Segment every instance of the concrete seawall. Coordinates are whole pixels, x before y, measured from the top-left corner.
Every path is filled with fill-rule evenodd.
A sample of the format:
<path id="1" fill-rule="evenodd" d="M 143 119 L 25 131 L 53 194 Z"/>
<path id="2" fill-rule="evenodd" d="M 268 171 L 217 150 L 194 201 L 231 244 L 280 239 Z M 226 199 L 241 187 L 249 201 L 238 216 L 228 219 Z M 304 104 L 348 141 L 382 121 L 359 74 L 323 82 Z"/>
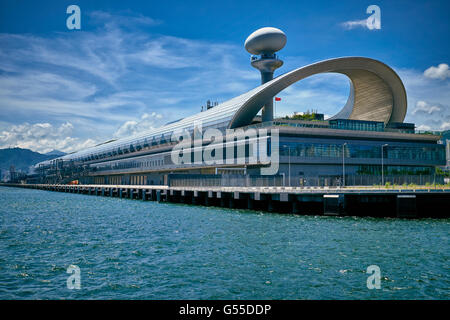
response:
<path id="1" fill-rule="evenodd" d="M 251 187 L 178 187 L 139 185 L 54 185 L 32 184 L 0 184 L 0 186 L 15 187 L 81 194 L 132 199 L 136 200 L 180 203 L 198 205 L 248 209 L 291 214 L 314 215 L 357 216 L 413 218 L 431 217 L 438 218 L 450 218 L 450 189 L 414 189 L 338 188 Z"/>

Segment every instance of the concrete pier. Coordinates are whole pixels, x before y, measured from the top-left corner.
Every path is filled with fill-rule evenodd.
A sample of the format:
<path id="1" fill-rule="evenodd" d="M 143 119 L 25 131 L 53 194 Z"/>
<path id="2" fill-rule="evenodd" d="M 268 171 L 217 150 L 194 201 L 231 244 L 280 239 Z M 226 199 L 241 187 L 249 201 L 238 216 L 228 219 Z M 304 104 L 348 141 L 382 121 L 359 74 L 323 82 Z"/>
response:
<path id="1" fill-rule="evenodd" d="M 342 215 L 345 213 L 345 194 L 324 194 L 323 197 L 324 215 L 333 215 L 337 216 Z"/>
<path id="2" fill-rule="evenodd" d="M 448 218 L 450 214 L 450 189 L 439 189 L 425 188 L 415 189 L 357 188 L 308 188 L 286 187 L 171 187 L 160 185 L 60 185 L 30 184 L 0 184 L 1 186 L 27 188 L 69 193 L 150 201 L 181 203 L 210 206 L 219 206 L 224 207 L 306 215 L 359 216 L 412 218 L 432 217 L 441 218 Z"/>
<path id="3" fill-rule="evenodd" d="M 397 217 L 413 218 L 417 217 L 416 195 L 412 194 L 413 195 L 397 195 L 397 201 L 396 205 L 397 211 Z"/>

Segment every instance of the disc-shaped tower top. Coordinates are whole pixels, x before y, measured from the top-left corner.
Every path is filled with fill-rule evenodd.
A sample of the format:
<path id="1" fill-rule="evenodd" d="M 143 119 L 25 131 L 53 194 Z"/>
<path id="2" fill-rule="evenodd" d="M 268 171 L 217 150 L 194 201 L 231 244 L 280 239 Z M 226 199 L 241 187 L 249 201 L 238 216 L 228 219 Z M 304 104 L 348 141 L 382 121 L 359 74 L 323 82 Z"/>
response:
<path id="1" fill-rule="evenodd" d="M 255 55 L 266 54 L 272 54 L 277 51 L 281 50 L 286 44 L 287 38 L 283 31 L 279 29 L 271 27 L 265 27 L 257 30 L 250 35 L 246 40 L 244 45 L 246 50 L 250 53 Z"/>

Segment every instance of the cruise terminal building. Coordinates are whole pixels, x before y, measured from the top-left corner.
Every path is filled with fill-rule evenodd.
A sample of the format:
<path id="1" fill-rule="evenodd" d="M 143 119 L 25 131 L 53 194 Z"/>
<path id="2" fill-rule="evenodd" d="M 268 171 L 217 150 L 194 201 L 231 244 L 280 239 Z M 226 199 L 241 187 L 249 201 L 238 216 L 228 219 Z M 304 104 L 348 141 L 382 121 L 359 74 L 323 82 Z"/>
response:
<path id="1" fill-rule="evenodd" d="M 407 112 L 407 96 L 403 83 L 395 71 L 382 62 L 364 57 L 341 57 L 318 62 L 298 68 L 273 78 L 274 71 L 283 64 L 276 54 L 286 43 L 286 36 L 281 30 L 274 28 L 262 28 L 251 34 L 246 40 L 245 47 L 252 55 L 250 64 L 261 72 L 261 85 L 243 94 L 193 115 L 131 137 L 116 140 L 37 164 L 33 175 L 28 178 L 30 183 L 68 183 L 77 179 L 81 184 L 148 185 L 235 185 L 258 186 L 266 185 L 307 186 L 378 185 L 388 182 L 392 184 L 423 184 L 436 182 L 435 167 L 446 165 L 445 146 L 439 143 L 440 135 L 416 132 L 414 124 L 403 122 Z M 273 98 L 291 85 L 306 78 L 321 73 L 338 73 L 346 75 L 350 81 L 350 91 L 348 99 L 342 110 L 329 119 L 298 120 L 273 117 Z M 220 143 L 224 149 L 234 151 L 213 154 L 214 158 L 223 157 L 223 161 L 206 162 L 204 150 Z M 183 152 L 189 155 L 191 161 L 177 161 L 173 151 L 183 142 Z M 220 132 L 223 138 L 212 137 L 208 132 Z M 244 153 L 238 151 L 239 146 L 243 146 Z M 268 163 L 267 158 L 278 164 Z M 276 169 L 270 173 L 269 166 Z M 246 134 L 257 131 L 256 135 Z"/>

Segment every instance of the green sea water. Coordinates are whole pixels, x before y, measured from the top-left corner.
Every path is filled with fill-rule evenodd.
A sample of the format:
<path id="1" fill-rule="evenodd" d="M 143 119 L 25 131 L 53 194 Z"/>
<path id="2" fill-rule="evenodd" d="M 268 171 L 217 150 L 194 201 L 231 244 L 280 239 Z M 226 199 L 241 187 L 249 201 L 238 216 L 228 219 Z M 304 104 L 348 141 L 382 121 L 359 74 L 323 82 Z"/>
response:
<path id="1" fill-rule="evenodd" d="M 449 299 L 450 289 L 449 241 L 450 219 L 419 219 L 415 220 L 339 217 L 303 216 L 142 201 L 14 188 L 0 187 L 0 299 Z M 366 268 L 371 265 L 379 266 L 381 273 L 381 289 L 368 289 Z M 67 284 L 69 264 L 80 267 L 80 289 L 69 289 Z"/>

